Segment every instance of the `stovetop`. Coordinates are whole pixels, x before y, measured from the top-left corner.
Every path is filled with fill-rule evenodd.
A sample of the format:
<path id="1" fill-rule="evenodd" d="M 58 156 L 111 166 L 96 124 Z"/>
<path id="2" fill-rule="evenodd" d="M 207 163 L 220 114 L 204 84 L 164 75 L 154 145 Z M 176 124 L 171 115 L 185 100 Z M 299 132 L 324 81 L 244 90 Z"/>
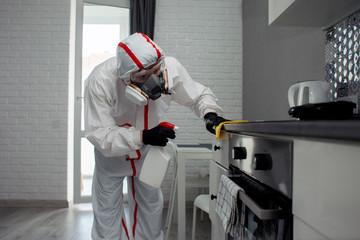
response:
<path id="1" fill-rule="evenodd" d="M 350 120 L 290 120 L 268 121 L 253 121 L 235 124 L 225 124 L 223 127 L 224 130 L 238 133 L 249 134 L 262 134 L 279 135 L 297 137 L 307 137 L 343 140 L 360 141 L 360 119 L 352 119 Z"/>

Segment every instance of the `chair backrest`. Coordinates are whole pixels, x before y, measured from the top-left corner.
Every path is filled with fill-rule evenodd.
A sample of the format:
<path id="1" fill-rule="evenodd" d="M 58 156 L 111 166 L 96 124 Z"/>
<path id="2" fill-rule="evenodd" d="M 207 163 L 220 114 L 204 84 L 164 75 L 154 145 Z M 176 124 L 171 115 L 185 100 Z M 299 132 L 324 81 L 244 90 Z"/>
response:
<path id="1" fill-rule="evenodd" d="M 174 163 L 177 163 L 178 157 L 178 148 L 177 144 L 173 143 L 175 142 L 170 141 L 166 144 L 171 148 L 171 150 L 173 153 L 173 157 Z"/>
<path id="2" fill-rule="evenodd" d="M 174 163 L 173 170 L 173 179 L 171 189 L 169 202 L 169 206 L 166 219 L 165 228 L 164 227 L 166 234 L 165 239 L 168 240 L 169 238 L 171 223 L 173 215 L 173 212 L 176 194 L 175 194 L 177 190 L 177 176 L 178 156 L 178 147 L 174 142 L 170 141 L 167 144 L 173 153 L 173 159 Z"/>

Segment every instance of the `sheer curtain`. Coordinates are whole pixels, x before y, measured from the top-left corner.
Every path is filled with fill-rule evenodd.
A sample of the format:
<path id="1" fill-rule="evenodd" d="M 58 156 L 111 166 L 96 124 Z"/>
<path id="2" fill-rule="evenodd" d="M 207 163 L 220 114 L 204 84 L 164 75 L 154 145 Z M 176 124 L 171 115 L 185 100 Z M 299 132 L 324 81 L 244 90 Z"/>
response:
<path id="1" fill-rule="evenodd" d="M 136 32 L 140 32 L 145 34 L 151 38 L 152 40 L 154 36 L 155 10 L 156 12 L 156 0 L 130 0 L 130 30 L 131 34 Z"/>

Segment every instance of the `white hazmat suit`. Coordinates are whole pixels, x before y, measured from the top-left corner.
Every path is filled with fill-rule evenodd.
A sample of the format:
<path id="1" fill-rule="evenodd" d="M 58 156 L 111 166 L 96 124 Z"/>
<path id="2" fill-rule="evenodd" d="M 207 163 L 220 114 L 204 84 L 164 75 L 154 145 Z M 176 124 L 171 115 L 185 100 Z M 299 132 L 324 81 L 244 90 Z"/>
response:
<path id="1" fill-rule="evenodd" d="M 142 143 L 140 135 L 142 130 L 151 129 L 159 124 L 160 115 L 166 112 L 172 101 L 188 107 L 199 117 L 203 118 L 206 113 L 211 112 L 221 113 L 221 109 L 217 104 L 217 99 L 210 89 L 194 81 L 182 65 L 174 58 L 165 56 L 162 50 L 144 34 L 135 33 L 120 43 L 117 49 L 117 57 L 111 58 L 96 67 L 85 82 L 85 133 L 87 138 L 95 147 L 95 167 L 92 192 L 94 219 L 92 230 L 92 239 L 122 240 L 127 239 L 149 240 L 162 239 L 161 223 L 163 204 L 162 190 L 153 188 L 139 181 L 138 177 L 149 146 Z M 147 68 L 162 59 L 164 63 L 164 67 L 167 71 L 171 95 L 162 94 L 156 101 L 149 100 L 147 105 L 140 106 L 129 100 L 125 95 L 125 90 L 130 81 L 130 74 L 143 68 Z M 129 202 L 130 227 L 126 226 L 123 204 L 122 185 L 125 176 L 130 180 L 128 184 Z"/>

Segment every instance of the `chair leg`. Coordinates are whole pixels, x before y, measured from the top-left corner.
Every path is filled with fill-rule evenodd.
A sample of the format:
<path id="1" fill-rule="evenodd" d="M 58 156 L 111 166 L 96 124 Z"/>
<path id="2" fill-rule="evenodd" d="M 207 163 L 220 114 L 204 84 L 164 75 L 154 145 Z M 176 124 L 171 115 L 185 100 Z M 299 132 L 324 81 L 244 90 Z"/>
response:
<path id="1" fill-rule="evenodd" d="M 170 201 L 169 205 L 168 210 L 165 227 L 166 234 L 165 236 L 165 240 L 168 240 L 169 238 L 170 231 L 171 225 L 173 218 L 174 205 L 176 205 L 175 203 L 176 199 L 177 183 L 177 176 L 175 171 L 175 173 L 174 180 L 172 185 L 170 197 Z"/>
<path id="2" fill-rule="evenodd" d="M 201 217 L 200 218 L 202 223 L 204 220 L 204 211 L 200 210 L 201 214 Z M 201 194 L 205 194 L 205 188 L 203 188 L 205 187 L 201 188 Z"/>
<path id="3" fill-rule="evenodd" d="M 197 209 L 194 205 L 193 212 L 193 219 L 192 234 L 192 240 L 195 240 L 196 226 L 196 213 Z"/>

